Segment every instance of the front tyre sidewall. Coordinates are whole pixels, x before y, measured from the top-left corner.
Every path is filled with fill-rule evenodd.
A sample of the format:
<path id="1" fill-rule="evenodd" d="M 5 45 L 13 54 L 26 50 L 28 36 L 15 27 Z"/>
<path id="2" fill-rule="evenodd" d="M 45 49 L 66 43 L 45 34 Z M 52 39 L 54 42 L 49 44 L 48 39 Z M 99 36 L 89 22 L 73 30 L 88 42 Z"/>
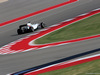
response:
<path id="1" fill-rule="evenodd" d="M 41 25 L 41 28 L 45 28 L 45 24 L 43 22 Z"/>

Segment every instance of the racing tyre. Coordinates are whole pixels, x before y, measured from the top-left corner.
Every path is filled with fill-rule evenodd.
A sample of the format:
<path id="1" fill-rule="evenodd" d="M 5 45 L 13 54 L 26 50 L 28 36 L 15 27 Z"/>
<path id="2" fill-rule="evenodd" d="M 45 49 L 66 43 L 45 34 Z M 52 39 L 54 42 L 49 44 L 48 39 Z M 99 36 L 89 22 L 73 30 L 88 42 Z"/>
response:
<path id="1" fill-rule="evenodd" d="M 34 32 L 34 28 L 32 27 L 30 27 L 29 30 L 30 32 Z"/>
<path id="2" fill-rule="evenodd" d="M 18 35 L 23 34 L 23 31 L 20 29 L 17 30 Z"/>
<path id="3" fill-rule="evenodd" d="M 43 22 L 40 24 L 41 28 L 45 28 L 45 24 Z"/>

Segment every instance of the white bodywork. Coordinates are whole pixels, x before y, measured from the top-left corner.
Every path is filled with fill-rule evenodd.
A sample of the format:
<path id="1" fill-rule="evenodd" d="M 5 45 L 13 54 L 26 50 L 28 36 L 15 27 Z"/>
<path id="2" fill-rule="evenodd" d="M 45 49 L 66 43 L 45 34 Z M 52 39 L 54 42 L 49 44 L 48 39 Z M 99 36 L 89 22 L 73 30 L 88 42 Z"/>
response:
<path id="1" fill-rule="evenodd" d="M 34 27 L 32 28 L 37 29 L 39 25 L 38 23 L 34 24 L 30 23 L 27 23 L 28 28 L 29 27 Z"/>

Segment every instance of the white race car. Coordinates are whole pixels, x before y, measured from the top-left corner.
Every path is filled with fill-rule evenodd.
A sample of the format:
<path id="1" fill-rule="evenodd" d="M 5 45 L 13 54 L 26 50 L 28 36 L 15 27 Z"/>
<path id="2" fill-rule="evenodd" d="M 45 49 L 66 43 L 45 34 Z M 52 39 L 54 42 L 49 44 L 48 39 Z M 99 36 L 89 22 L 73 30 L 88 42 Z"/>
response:
<path id="1" fill-rule="evenodd" d="M 45 24 L 43 22 L 39 23 L 33 24 L 29 22 L 27 24 L 21 25 L 20 25 L 18 30 L 17 28 L 17 33 L 19 34 L 23 34 L 29 32 L 34 32 L 32 31 L 36 30 L 40 28 L 44 28 L 45 26 Z"/>

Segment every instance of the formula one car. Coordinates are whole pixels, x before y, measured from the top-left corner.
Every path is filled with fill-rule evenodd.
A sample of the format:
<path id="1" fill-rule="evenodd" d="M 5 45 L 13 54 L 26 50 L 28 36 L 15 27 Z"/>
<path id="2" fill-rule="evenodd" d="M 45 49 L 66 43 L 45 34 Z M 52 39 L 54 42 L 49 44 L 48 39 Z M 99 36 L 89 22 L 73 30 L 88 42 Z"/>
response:
<path id="1" fill-rule="evenodd" d="M 17 33 L 20 34 L 28 33 L 29 32 L 33 32 L 38 29 L 46 27 L 45 26 L 45 24 L 43 22 L 39 23 L 33 24 L 29 22 L 27 24 L 21 25 L 20 25 L 18 30 L 17 28 Z"/>

